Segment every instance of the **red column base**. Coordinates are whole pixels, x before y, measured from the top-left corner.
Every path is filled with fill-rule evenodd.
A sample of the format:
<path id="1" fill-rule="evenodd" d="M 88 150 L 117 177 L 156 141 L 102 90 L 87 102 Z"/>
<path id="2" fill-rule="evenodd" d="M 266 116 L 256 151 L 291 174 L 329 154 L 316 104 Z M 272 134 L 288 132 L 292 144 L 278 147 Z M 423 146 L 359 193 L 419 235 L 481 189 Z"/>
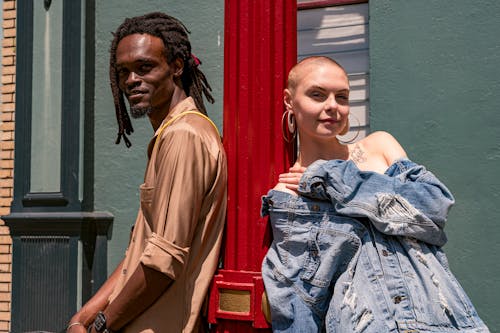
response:
<path id="1" fill-rule="evenodd" d="M 261 272 L 219 270 L 217 275 L 213 279 L 210 291 L 208 318 L 209 323 L 216 324 L 218 319 L 223 319 L 230 320 L 251 322 L 253 328 L 268 328 L 270 327 L 262 310 L 264 287 L 261 275 Z"/>

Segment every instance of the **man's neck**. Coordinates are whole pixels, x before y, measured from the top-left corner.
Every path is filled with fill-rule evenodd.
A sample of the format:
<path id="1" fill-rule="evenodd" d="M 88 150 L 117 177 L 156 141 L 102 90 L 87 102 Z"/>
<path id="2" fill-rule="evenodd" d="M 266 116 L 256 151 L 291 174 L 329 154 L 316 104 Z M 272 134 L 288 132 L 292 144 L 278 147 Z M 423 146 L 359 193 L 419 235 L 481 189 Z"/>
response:
<path id="1" fill-rule="evenodd" d="M 149 114 L 149 119 L 155 132 L 159 127 L 163 121 L 170 113 L 173 108 L 182 101 L 187 98 L 187 96 L 184 91 L 184 90 L 180 88 L 176 88 L 172 95 L 171 101 L 168 107 L 166 107 L 162 110 L 159 109 L 155 110 Z"/>

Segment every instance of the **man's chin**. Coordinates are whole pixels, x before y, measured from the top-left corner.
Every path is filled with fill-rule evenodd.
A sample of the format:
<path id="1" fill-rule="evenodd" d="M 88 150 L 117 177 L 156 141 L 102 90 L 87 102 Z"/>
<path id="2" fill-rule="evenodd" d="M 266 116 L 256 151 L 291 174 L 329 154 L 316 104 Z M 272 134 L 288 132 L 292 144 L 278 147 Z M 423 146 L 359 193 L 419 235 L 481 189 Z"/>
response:
<path id="1" fill-rule="evenodd" d="M 132 118 L 141 118 L 145 116 L 150 114 L 152 112 L 152 108 L 148 106 L 149 107 L 145 107 L 134 106 L 130 107 L 130 111 Z"/>

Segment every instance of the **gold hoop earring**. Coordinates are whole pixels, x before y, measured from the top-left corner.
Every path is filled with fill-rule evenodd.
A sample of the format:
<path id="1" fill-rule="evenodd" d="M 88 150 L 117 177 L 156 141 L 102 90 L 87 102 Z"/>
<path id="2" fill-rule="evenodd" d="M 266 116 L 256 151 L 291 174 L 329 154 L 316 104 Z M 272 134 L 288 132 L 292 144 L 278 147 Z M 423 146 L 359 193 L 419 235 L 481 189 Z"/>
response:
<path id="1" fill-rule="evenodd" d="M 338 141 L 343 144 L 349 144 L 354 142 L 358 137 L 360 133 L 360 126 L 361 124 L 358 118 L 358 117 L 351 113 L 349 113 L 349 117 L 351 117 L 355 119 L 357 123 L 357 125 L 353 127 L 359 128 L 358 129 L 355 135 L 351 138 L 347 140 L 341 140 L 340 137 L 344 137 L 345 135 L 337 136 Z M 347 124 L 349 124 L 351 123 L 349 119 L 348 120 Z M 346 136 L 349 131 L 349 128 L 346 132 L 346 134 Z"/>
<path id="2" fill-rule="evenodd" d="M 282 118 L 282 132 L 284 140 L 288 143 L 292 142 L 295 139 L 296 135 L 296 123 L 295 118 L 293 114 L 290 110 L 287 110 L 283 113 Z M 285 123 L 286 120 L 286 125 Z"/>

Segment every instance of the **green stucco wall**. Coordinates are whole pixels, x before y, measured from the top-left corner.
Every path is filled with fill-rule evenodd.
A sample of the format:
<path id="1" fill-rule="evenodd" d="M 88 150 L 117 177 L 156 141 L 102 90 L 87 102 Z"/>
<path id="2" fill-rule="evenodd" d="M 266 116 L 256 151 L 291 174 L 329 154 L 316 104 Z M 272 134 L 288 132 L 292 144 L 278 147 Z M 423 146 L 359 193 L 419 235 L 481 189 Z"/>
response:
<path id="1" fill-rule="evenodd" d="M 213 95 L 216 100 L 215 104 L 208 104 L 208 114 L 222 130 L 223 48 L 223 26 L 224 0 L 191 0 L 187 1 L 169 0 L 140 1 L 126 0 L 107 0 L 105 1 L 96 1 L 96 45 L 95 114 L 95 157 L 94 164 L 95 172 L 94 199 L 95 211 L 110 211 L 115 217 L 112 238 L 108 245 L 108 274 L 112 271 L 122 257 L 128 241 L 130 228 L 134 223 L 139 205 L 139 196 L 138 187 L 142 182 L 147 159 L 146 150 L 147 144 L 153 133 L 151 126 L 147 118 L 133 121 L 135 132 L 130 136 L 133 146 L 128 150 L 123 143 L 115 146 L 117 127 L 108 76 L 109 50 L 112 34 L 124 18 L 143 14 L 154 11 L 161 11 L 179 18 L 191 32 L 190 38 L 194 54 L 202 60 L 202 68 L 213 88 Z"/>
<path id="2" fill-rule="evenodd" d="M 500 318 L 497 314 L 500 296 L 500 261 L 495 255 L 500 252 L 500 224 L 496 221 L 500 214 L 500 179 L 495 173 L 500 167 L 500 40 L 496 34 L 500 29 L 500 2 L 493 0 L 484 1 L 446 0 L 405 1 L 397 0 L 372 0 L 370 4 L 370 120 L 372 130 L 388 130 L 402 143 L 411 159 L 423 163 L 446 183 L 455 195 L 456 203 L 450 215 L 446 230 L 450 240 L 445 247 L 451 267 L 492 332 L 499 332 Z M 222 123 L 223 54 L 223 0 L 204 1 L 200 0 L 179 1 L 173 0 L 136 1 L 126 0 L 96 1 L 96 57 L 95 106 L 95 210 L 106 210 L 114 214 L 113 236 L 109 244 L 109 272 L 113 269 L 121 258 L 138 208 L 138 187 L 142 180 L 146 159 L 145 148 L 152 132 L 149 122 L 145 119 L 134 122 L 135 132 L 131 137 L 133 145 L 130 149 L 113 144 L 117 132 L 108 76 L 108 52 L 112 33 L 124 18 L 157 10 L 164 11 L 182 20 L 190 29 L 194 53 L 203 60 L 202 68 L 214 88 L 215 104 L 209 106 L 209 114 L 221 129 Z"/>
<path id="3" fill-rule="evenodd" d="M 427 166 L 445 182 L 455 195 L 456 203 L 450 215 L 446 229 L 449 241 L 445 248 L 452 270 L 472 299 L 480 315 L 493 332 L 500 332 L 500 318 L 498 314 L 500 302 L 500 222 L 500 179 L 497 175 L 500 165 L 500 40 L 499 1 L 428 0 L 422 1 L 376 0 L 370 2 L 370 116 L 372 130 L 388 130 L 402 143 L 411 158 Z"/>

